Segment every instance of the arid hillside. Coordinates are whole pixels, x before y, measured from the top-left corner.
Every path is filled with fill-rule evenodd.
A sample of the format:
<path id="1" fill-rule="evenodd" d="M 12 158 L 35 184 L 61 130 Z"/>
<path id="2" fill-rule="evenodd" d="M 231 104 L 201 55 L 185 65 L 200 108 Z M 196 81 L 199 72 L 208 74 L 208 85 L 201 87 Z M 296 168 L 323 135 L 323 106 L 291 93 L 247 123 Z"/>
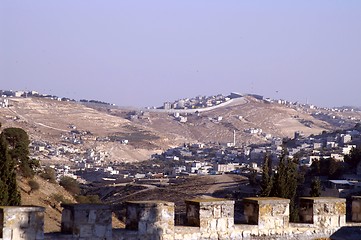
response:
<path id="1" fill-rule="evenodd" d="M 307 135 L 320 133 L 324 130 L 334 130 L 336 126 L 324 121 L 315 118 L 310 114 L 316 112 L 298 108 L 293 108 L 278 104 L 261 101 L 251 97 L 246 97 L 242 103 L 230 105 L 205 112 L 189 114 L 179 114 L 187 118 L 187 122 L 179 122 L 172 113 L 156 112 L 150 110 L 134 111 L 106 105 L 88 106 L 74 102 L 65 102 L 39 98 L 12 98 L 10 102 L 10 108 L 0 108 L 0 121 L 4 127 L 20 127 L 26 130 L 32 140 L 41 141 L 57 145 L 62 144 L 71 145 L 71 143 L 63 141 L 74 132 L 78 134 L 77 138 L 82 141 L 77 147 L 84 151 L 90 148 L 107 151 L 110 161 L 114 162 L 147 160 L 153 153 L 158 153 L 168 148 L 178 146 L 184 143 L 201 142 L 215 142 L 222 143 L 233 142 L 233 133 L 235 132 L 237 145 L 265 142 L 268 137 L 292 137 L 295 131 L 300 131 Z M 130 113 L 137 114 L 142 117 L 128 121 Z M 360 119 L 359 113 L 354 113 L 351 119 Z M 127 144 L 121 144 L 122 140 L 127 140 Z M 255 133 L 251 131 L 259 131 Z"/>

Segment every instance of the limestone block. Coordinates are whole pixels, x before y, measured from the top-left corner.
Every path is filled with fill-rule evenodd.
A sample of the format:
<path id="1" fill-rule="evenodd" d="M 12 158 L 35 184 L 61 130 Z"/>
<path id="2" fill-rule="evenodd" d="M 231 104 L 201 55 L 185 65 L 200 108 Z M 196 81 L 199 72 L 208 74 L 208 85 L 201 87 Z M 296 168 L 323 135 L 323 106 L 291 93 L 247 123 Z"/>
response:
<path id="1" fill-rule="evenodd" d="M 242 232 L 240 231 L 236 231 L 234 230 L 229 233 L 230 239 L 242 239 L 243 235 L 242 237 Z"/>
<path id="2" fill-rule="evenodd" d="M 137 230 L 139 235 L 143 237 L 150 236 L 154 239 L 163 239 L 164 236 L 170 235 L 174 236 L 174 203 L 162 201 L 132 201 L 127 203 L 127 211 L 126 228 L 130 230 Z"/>
<path id="3" fill-rule="evenodd" d="M 215 205 L 213 209 L 213 217 L 217 219 L 217 218 L 221 218 L 222 214 L 222 209 L 221 205 Z"/>
<path id="4" fill-rule="evenodd" d="M 192 240 L 198 240 L 200 239 L 200 235 L 198 234 L 193 233 L 190 233 L 186 234 L 176 234 L 174 238 L 176 240 L 185 240 L 183 239 Z"/>
<path id="5" fill-rule="evenodd" d="M 215 228 L 219 231 L 223 232 L 227 231 L 228 227 L 228 222 L 226 218 L 219 218 L 221 219 L 217 219 L 217 228 Z"/>
<path id="6" fill-rule="evenodd" d="M 204 199 L 196 199 L 186 200 L 186 206 L 187 224 L 199 227 L 202 232 L 211 231 L 224 231 L 225 229 L 233 227 L 234 223 L 234 201 L 230 201 L 225 199 L 211 198 Z"/>
<path id="7" fill-rule="evenodd" d="M 304 197 L 300 199 L 300 218 L 301 222 L 308 223 L 312 223 L 319 227 L 324 228 L 331 228 L 340 227 L 345 225 L 346 213 L 346 200 L 341 198 L 321 197 Z"/>
<path id="8" fill-rule="evenodd" d="M 106 240 L 112 239 L 112 214 L 110 206 L 99 204 L 63 204 L 62 206 L 64 209 L 62 215 L 61 231 L 66 234 L 70 234 L 77 237 L 81 238 L 108 239 Z"/>
<path id="9" fill-rule="evenodd" d="M 44 239 L 44 233 L 43 229 L 44 223 L 44 207 L 28 206 L 0 206 L 0 233 L 3 239 L 14 240 L 22 240 L 33 239 L 37 240 Z"/>
<path id="10" fill-rule="evenodd" d="M 246 230 L 242 232 L 242 237 L 245 238 L 249 238 L 251 235 L 252 231 Z"/>
<path id="11" fill-rule="evenodd" d="M 288 227 L 289 223 L 289 204 L 290 200 L 281 198 L 267 197 L 262 197 L 258 198 L 247 198 L 243 199 L 244 207 L 244 213 L 247 224 L 253 224 L 258 225 L 260 229 L 267 231 L 271 229 Z"/>
<path id="12" fill-rule="evenodd" d="M 205 220 L 209 223 L 208 226 L 204 226 L 208 229 L 212 229 L 214 230 L 218 229 L 218 219 L 210 218 L 212 219 Z M 202 219 L 201 222 L 203 221 Z"/>

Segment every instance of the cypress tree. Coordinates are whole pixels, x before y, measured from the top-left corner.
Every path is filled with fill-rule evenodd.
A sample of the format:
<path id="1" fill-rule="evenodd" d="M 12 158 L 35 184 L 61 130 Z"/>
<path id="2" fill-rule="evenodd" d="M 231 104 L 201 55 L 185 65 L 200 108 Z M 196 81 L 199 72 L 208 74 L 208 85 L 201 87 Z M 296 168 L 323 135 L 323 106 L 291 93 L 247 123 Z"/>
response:
<path id="1" fill-rule="evenodd" d="M 8 153 L 7 146 L 6 142 L 4 138 L 0 136 L 0 185 L 0 205 L 8 205 L 8 187 L 7 183 L 9 174 L 9 164 L 11 160 L 9 155 Z"/>
<path id="2" fill-rule="evenodd" d="M 14 163 L 9 154 L 8 145 L 5 138 L 1 133 L 0 138 L 0 194 L 0 205 L 12 205 L 10 206 L 20 205 L 21 199 L 20 193 L 18 190 L 16 179 L 16 174 L 14 166 Z"/>
<path id="3" fill-rule="evenodd" d="M 262 174 L 261 187 L 261 191 L 260 196 L 264 197 L 268 197 L 270 195 L 272 188 L 272 184 L 271 167 L 269 155 L 267 154 L 264 159 L 264 161 L 262 169 L 263 170 Z"/>
<path id="4" fill-rule="evenodd" d="M 287 177 L 288 179 L 287 167 L 286 156 L 284 152 L 283 152 L 280 158 L 279 164 L 274 175 L 273 180 L 273 186 L 271 191 L 270 196 L 285 198 L 288 198 L 288 193 L 287 195 L 288 188 Z"/>
<path id="5" fill-rule="evenodd" d="M 312 197 L 319 197 L 321 194 L 321 186 L 320 179 L 317 177 L 316 177 L 312 180 L 311 184 L 310 195 Z"/>
<path id="6" fill-rule="evenodd" d="M 279 164 L 273 178 L 273 183 L 271 192 L 270 196 L 274 197 L 278 197 L 290 199 L 290 216 L 292 221 L 297 221 L 298 215 L 298 211 L 296 201 L 296 196 L 298 185 L 298 180 L 297 165 L 290 159 L 285 157 L 287 156 L 285 150 L 281 155 Z"/>

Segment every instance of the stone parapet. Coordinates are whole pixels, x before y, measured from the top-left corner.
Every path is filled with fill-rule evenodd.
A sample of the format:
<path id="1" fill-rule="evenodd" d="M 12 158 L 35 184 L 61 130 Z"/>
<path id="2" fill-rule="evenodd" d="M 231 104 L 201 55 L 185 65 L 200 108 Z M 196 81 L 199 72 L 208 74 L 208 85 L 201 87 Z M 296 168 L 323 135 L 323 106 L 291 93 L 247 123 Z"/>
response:
<path id="1" fill-rule="evenodd" d="M 280 198 L 244 198 L 244 211 L 247 224 L 234 224 L 234 202 L 223 199 L 210 198 L 206 199 L 192 199 L 186 201 L 188 222 L 192 226 L 174 226 L 174 203 L 159 201 L 136 201 L 127 203 L 127 217 L 125 229 L 111 229 L 111 211 L 109 206 L 90 204 L 73 204 L 63 205 L 62 232 L 43 234 L 43 220 L 44 208 L 38 207 L 0 207 L 0 240 L 119 240 L 181 240 L 185 239 L 196 240 L 236 240 L 267 240 L 271 239 L 284 240 L 311 240 L 319 238 L 342 239 L 354 240 L 361 239 L 361 232 L 359 231 L 361 224 L 357 222 L 345 223 L 345 199 L 331 198 L 301 198 L 301 204 L 300 216 L 304 223 L 289 223 L 289 200 Z M 359 207 L 354 207 L 355 214 L 359 214 Z M 359 202 L 360 198 L 354 198 L 355 203 Z"/>
<path id="2" fill-rule="evenodd" d="M 62 207 L 64 208 L 62 213 L 61 232 L 64 234 L 69 234 L 82 240 L 112 240 L 112 212 L 110 206 L 106 205 L 98 204 L 63 204 Z"/>
<path id="3" fill-rule="evenodd" d="M 299 213 L 301 222 L 307 223 L 311 223 L 318 227 L 323 228 L 335 228 L 343 226 L 346 224 L 346 199 L 339 198 L 325 197 L 301 197 L 300 200 L 300 208 Z"/>
<path id="4" fill-rule="evenodd" d="M 199 227 L 201 232 L 226 232 L 234 226 L 234 201 L 224 199 L 214 198 L 208 198 L 204 199 L 201 198 L 197 199 L 185 200 L 186 206 L 187 225 Z"/>
<path id="5" fill-rule="evenodd" d="M 31 206 L 0 206 L 0 239 L 13 240 L 40 240 L 44 239 L 44 212 L 45 208 L 41 207 Z"/>
<path id="6" fill-rule="evenodd" d="M 269 197 L 260 197 L 258 198 L 243 198 L 244 208 L 244 212 L 246 223 L 258 225 L 258 228 L 266 233 L 268 230 L 283 229 L 289 227 L 289 206 L 290 200 L 281 198 Z"/>
<path id="7" fill-rule="evenodd" d="M 174 239 L 174 203 L 170 202 L 160 201 L 132 201 L 127 203 L 126 224 L 126 229 L 133 230 L 138 232 L 138 238 L 145 239 Z"/>

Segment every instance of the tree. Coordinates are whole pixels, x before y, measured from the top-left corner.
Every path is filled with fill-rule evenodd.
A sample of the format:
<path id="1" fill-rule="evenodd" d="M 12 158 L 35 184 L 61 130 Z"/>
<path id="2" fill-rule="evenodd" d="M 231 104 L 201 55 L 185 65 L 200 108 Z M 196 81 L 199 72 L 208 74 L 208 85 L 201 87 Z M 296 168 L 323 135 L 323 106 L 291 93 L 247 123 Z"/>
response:
<path id="1" fill-rule="evenodd" d="M 319 197 L 321 194 L 321 183 L 319 178 L 317 177 L 316 177 L 312 180 L 311 185 L 310 196 L 313 197 Z"/>
<path id="2" fill-rule="evenodd" d="M 274 197 L 278 197 L 290 199 L 290 217 L 292 221 L 297 221 L 298 217 L 298 210 L 296 202 L 296 197 L 298 185 L 298 178 L 297 165 L 290 159 L 286 157 L 286 151 L 284 150 L 280 158 L 279 164 L 273 177 L 273 183 L 271 191 L 270 196 Z"/>
<path id="3" fill-rule="evenodd" d="M 4 135 L 0 134 L 0 174 L 1 172 L 0 179 L 0 205 L 7 206 L 7 205 L 14 206 L 20 205 L 21 199 L 20 193 L 18 190 L 16 179 L 16 174 L 14 164 L 10 156 L 7 142 Z"/>
<path id="4" fill-rule="evenodd" d="M 24 177 L 34 177 L 34 168 L 39 166 L 39 162 L 33 159 L 29 159 L 29 150 L 28 145 L 29 147 L 30 141 L 28 135 L 23 129 L 19 128 L 5 128 L 1 134 L 5 138 L 8 143 L 9 149 L 9 153 L 15 165 L 15 169 L 16 167 Z"/>
<path id="5" fill-rule="evenodd" d="M 267 154 L 264 159 L 264 161 L 262 169 L 263 170 L 262 174 L 261 187 L 261 191 L 260 196 L 265 197 L 269 196 L 271 192 L 272 188 L 272 167 L 271 167 L 269 155 Z"/>
<path id="6" fill-rule="evenodd" d="M 344 157 L 344 161 L 349 165 L 350 169 L 356 172 L 357 166 L 361 160 L 361 147 L 359 146 L 356 148 L 352 148 L 349 154 Z"/>
<path id="7" fill-rule="evenodd" d="M 343 172 L 343 169 L 342 162 L 340 162 L 334 159 L 335 158 L 332 158 L 328 159 L 328 177 L 331 179 L 338 179 L 342 176 Z"/>
<path id="8" fill-rule="evenodd" d="M 322 159 L 314 161 L 311 166 L 311 175 L 316 176 L 326 176 L 330 179 L 339 179 L 340 177 L 343 173 L 344 168 L 343 167 L 343 163 L 335 160 L 336 159 L 331 158 L 323 159 L 322 157 Z"/>
<path id="9" fill-rule="evenodd" d="M 249 177 L 248 177 L 250 185 L 253 186 L 257 186 L 257 171 L 255 170 L 251 170 Z"/>

